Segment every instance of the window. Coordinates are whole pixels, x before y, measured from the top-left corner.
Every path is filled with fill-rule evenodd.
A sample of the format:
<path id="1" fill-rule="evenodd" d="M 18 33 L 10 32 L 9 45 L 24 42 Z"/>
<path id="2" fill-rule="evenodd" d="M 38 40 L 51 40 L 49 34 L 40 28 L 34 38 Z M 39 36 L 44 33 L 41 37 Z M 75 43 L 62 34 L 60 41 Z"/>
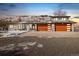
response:
<path id="1" fill-rule="evenodd" d="M 58 20 L 62 20 L 62 18 L 58 18 Z"/>

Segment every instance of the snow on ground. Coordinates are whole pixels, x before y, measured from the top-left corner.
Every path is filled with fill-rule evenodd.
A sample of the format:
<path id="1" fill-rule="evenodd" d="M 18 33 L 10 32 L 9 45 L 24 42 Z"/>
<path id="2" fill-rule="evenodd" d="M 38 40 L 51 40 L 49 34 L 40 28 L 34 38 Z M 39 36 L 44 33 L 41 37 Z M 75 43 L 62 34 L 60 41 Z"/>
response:
<path id="1" fill-rule="evenodd" d="M 3 33 L 0 34 L 2 35 L 1 38 L 4 37 L 13 37 L 17 36 L 22 33 L 26 32 L 28 31 L 22 31 L 24 30 L 21 31 L 18 30 L 14 31 L 10 31 Z"/>

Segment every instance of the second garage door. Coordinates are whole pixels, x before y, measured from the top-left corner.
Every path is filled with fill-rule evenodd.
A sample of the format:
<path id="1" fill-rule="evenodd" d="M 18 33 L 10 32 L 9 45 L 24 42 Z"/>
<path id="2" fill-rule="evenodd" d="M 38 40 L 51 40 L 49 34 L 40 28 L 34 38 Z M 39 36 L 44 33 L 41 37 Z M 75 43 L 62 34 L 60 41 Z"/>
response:
<path id="1" fill-rule="evenodd" d="M 65 24 L 59 23 L 61 24 L 56 24 L 55 27 L 56 27 L 56 31 L 67 31 L 67 24 Z"/>

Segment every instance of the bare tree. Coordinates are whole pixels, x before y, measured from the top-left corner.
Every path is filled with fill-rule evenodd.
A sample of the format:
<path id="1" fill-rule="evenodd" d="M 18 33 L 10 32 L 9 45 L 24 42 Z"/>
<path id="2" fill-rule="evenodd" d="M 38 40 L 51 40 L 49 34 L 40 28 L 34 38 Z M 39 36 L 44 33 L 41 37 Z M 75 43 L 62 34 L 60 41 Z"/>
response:
<path id="1" fill-rule="evenodd" d="M 57 12 L 56 10 L 53 14 L 56 16 L 66 16 L 66 13 L 68 12 L 64 11 L 63 10 L 63 4 L 59 4 L 58 7 Z"/>

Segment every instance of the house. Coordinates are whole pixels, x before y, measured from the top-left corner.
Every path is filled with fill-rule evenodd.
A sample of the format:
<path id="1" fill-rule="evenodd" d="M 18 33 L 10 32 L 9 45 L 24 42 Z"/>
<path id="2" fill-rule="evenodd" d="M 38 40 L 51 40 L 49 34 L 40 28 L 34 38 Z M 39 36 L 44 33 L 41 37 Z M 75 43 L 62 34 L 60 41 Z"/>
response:
<path id="1" fill-rule="evenodd" d="M 58 31 L 64 31 L 69 32 L 74 31 L 74 26 L 75 22 L 69 20 L 70 16 L 37 16 L 33 17 L 32 15 L 32 17 L 24 16 L 25 17 L 21 16 L 20 17 L 19 21 L 20 19 L 19 23 L 10 25 L 9 28 L 11 30 L 15 29 L 16 30 L 22 30 L 33 31 L 31 30 L 36 31 L 49 31 L 53 32 Z"/>

